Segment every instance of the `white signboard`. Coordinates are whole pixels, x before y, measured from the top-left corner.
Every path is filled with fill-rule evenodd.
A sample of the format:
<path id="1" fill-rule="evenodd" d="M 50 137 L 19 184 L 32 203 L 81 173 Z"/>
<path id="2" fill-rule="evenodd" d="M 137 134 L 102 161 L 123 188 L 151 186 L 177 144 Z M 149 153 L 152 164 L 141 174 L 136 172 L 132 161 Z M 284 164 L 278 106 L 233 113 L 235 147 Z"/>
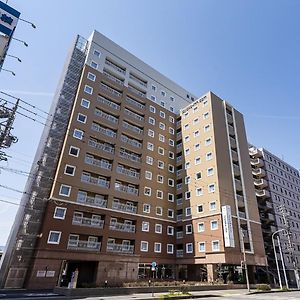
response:
<path id="1" fill-rule="evenodd" d="M 55 275 L 55 271 L 47 271 L 46 273 L 46 277 L 54 277 Z"/>
<path id="2" fill-rule="evenodd" d="M 45 277 L 46 275 L 46 271 L 42 270 L 38 270 L 36 276 L 37 277 Z"/>
<path id="3" fill-rule="evenodd" d="M 231 207 L 228 205 L 224 206 L 222 206 L 222 213 L 223 227 L 223 231 L 224 237 L 225 247 L 230 247 L 234 248 L 235 246 L 234 235 L 233 231 L 233 227 L 231 211 Z"/>
<path id="4" fill-rule="evenodd" d="M 0 1 L 0 32 L 1 32 L 6 35 L 10 36 L 14 30 L 17 24 L 20 14 L 20 12 L 19 12 L 5 3 L 4 2 Z"/>

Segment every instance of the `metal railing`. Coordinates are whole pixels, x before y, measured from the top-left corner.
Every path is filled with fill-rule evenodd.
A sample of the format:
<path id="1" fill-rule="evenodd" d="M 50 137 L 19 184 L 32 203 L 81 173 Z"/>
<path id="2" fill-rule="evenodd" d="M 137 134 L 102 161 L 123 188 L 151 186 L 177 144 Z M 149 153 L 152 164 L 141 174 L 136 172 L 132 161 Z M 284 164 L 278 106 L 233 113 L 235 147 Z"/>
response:
<path id="1" fill-rule="evenodd" d="M 106 128 L 103 127 L 97 124 L 93 123 L 92 124 L 91 129 L 95 131 L 99 132 L 107 136 L 114 137 L 115 139 L 116 135 L 116 131 L 115 133 L 113 130 Z"/>
<path id="2" fill-rule="evenodd" d="M 144 109 L 145 107 L 145 105 L 140 103 L 137 101 L 127 96 L 126 98 L 126 102 L 127 102 L 132 105 L 139 108 L 140 109 Z"/>
<path id="3" fill-rule="evenodd" d="M 125 69 L 120 68 L 120 67 L 108 60 L 105 60 L 105 64 L 111 67 L 120 73 L 124 74 L 126 73 Z"/>
<path id="4" fill-rule="evenodd" d="M 104 112 L 104 111 L 97 109 L 95 109 L 95 115 L 104 119 L 110 122 L 117 124 L 118 122 L 118 118 Z"/>
<path id="5" fill-rule="evenodd" d="M 90 183 L 96 185 L 107 188 L 109 187 L 109 181 L 95 177 L 90 176 L 83 174 L 81 176 L 81 181 L 86 183 Z"/>
<path id="6" fill-rule="evenodd" d="M 73 225 L 77 225 L 84 226 L 100 228 L 102 229 L 104 226 L 104 220 L 97 219 L 84 217 L 74 216 L 73 215 L 72 223 Z"/>
<path id="7" fill-rule="evenodd" d="M 113 201 L 112 205 L 112 209 L 114 209 L 120 211 L 132 213 L 137 213 L 137 208 L 136 206 L 127 204 L 114 201 Z"/>
<path id="8" fill-rule="evenodd" d="M 67 248 L 71 250 L 76 250 L 93 251 L 100 251 L 101 246 L 101 242 L 82 241 L 80 240 L 70 240 L 69 239 Z"/>
<path id="9" fill-rule="evenodd" d="M 122 97 L 122 93 L 111 87 L 103 83 L 101 83 L 100 86 L 100 88 L 117 97 Z"/>
<path id="10" fill-rule="evenodd" d="M 134 139 L 132 139 L 124 135 L 121 135 L 121 141 L 129 144 L 137 148 L 141 148 L 142 147 L 142 143 Z"/>
<path id="11" fill-rule="evenodd" d="M 111 146 L 104 143 L 100 143 L 92 140 L 89 140 L 88 143 L 88 145 L 95 149 L 100 150 L 111 153 L 113 154 L 114 152 L 114 147 Z"/>
<path id="12" fill-rule="evenodd" d="M 109 227 L 110 231 L 111 230 L 126 232 L 135 232 L 135 225 L 123 223 L 115 222 L 116 223 L 111 223 Z"/>
<path id="13" fill-rule="evenodd" d="M 113 243 L 109 243 L 108 242 L 106 251 L 109 252 L 125 253 L 129 253 L 130 254 L 134 253 L 134 246 L 132 245 L 126 245 Z"/>
<path id="14" fill-rule="evenodd" d="M 112 81 L 122 86 L 124 85 L 124 81 L 119 79 L 119 78 L 116 77 L 109 73 L 104 70 L 103 73 L 105 77 L 106 77 Z"/>
<path id="15" fill-rule="evenodd" d="M 97 197 L 83 196 L 78 195 L 77 198 L 77 202 L 79 203 L 83 203 L 96 206 L 99 207 L 106 207 L 107 205 L 107 200 L 100 198 Z"/>
<path id="16" fill-rule="evenodd" d="M 120 157 L 130 160 L 134 162 L 141 162 L 141 157 L 138 156 L 134 154 L 130 153 L 120 150 L 119 155 Z"/>
<path id="17" fill-rule="evenodd" d="M 124 113 L 128 115 L 129 116 L 133 117 L 133 118 L 142 122 L 144 121 L 144 117 L 139 115 L 140 114 L 137 114 L 133 112 L 126 108 L 125 107 Z"/>
<path id="18" fill-rule="evenodd" d="M 105 161 L 89 157 L 86 156 L 85 159 L 85 163 L 90 164 L 88 165 L 93 165 L 100 168 L 110 170 L 112 169 L 112 164 L 107 162 L 108 161 Z"/>
<path id="19" fill-rule="evenodd" d="M 117 104 L 112 101 L 109 100 L 102 96 L 98 96 L 97 99 L 97 101 L 108 106 L 117 110 L 120 110 L 120 105 Z"/>
<path id="20" fill-rule="evenodd" d="M 121 166 L 118 166 L 117 168 L 117 172 L 121 174 L 122 174 L 132 177 L 138 178 L 140 177 L 140 173 L 133 170 L 127 169 Z"/>
<path id="21" fill-rule="evenodd" d="M 133 187 L 125 186 L 127 185 L 117 184 L 119 185 L 115 185 L 115 190 L 131 194 L 136 195 L 138 195 L 138 189 Z"/>

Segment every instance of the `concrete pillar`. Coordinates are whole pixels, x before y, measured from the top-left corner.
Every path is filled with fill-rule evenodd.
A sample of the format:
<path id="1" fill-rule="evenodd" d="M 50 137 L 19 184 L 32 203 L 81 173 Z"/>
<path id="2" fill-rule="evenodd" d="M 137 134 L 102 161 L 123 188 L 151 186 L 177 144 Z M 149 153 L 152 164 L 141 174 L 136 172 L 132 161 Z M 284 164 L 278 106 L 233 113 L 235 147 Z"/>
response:
<path id="1" fill-rule="evenodd" d="M 217 270 L 217 265 L 215 264 L 207 264 L 207 278 L 208 282 L 215 282 L 218 277 Z"/>

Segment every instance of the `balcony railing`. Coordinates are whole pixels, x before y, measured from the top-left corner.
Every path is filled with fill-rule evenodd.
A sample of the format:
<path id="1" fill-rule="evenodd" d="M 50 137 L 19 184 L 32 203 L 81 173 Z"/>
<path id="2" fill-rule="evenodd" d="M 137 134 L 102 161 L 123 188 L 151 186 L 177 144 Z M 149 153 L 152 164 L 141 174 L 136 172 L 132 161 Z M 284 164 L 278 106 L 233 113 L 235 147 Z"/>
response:
<path id="1" fill-rule="evenodd" d="M 88 143 L 89 146 L 98 150 L 104 151 L 110 153 L 114 154 L 114 147 L 111 146 L 104 143 L 100 143 L 93 140 L 89 140 Z"/>
<path id="2" fill-rule="evenodd" d="M 180 162 L 182 160 L 182 156 L 178 156 L 177 158 L 176 156 L 176 162 Z"/>
<path id="3" fill-rule="evenodd" d="M 242 184 L 240 180 L 236 179 L 235 180 L 235 187 L 237 191 L 242 191 Z"/>
<path id="4" fill-rule="evenodd" d="M 228 123 L 232 124 L 233 123 L 233 119 L 232 115 L 231 115 L 227 113 L 227 119 Z"/>
<path id="5" fill-rule="evenodd" d="M 176 250 L 176 257 L 183 257 L 184 251 L 182 250 Z"/>
<path id="6" fill-rule="evenodd" d="M 107 85 L 103 83 L 101 83 L 100 86 L 100 88 L 113 95 L 117 97 L 122 97 L 122 93 Z"/>
<path id="7" fill-rule="evenodd" d="M 93 158 L 86 156 L 85 159 L 85 163 L 104 169 L 111 170 L 112 168 L 112 164 L 107 162 L 108 161 L 105 161 Z"/>
<path id="8" fill-rule="evenodd" d="M 115 138 L 116 136 L 116 132 L 114 132 L 114 131 L 107 128 L 105 128 L 97 124 L 93 123 L 92 124 L 91 129 L 95 131 L 99 132 L 107 136 Z"/>
<path id="9" fill-rule="evenodd" d="M 72 223 L 73 225 L 77 225 L 84 226 L 100 228 L 102 229 L 104 226 L 104 220 L 89 218 L 85 217 L 73 216 Z"/>
<path id="10" fill-rule="evenodd" d="M 129 78 L 135 81 L 136 82 L 137 82 L 144 87 L 147 87 L 147 83 L 138 78 L 131 74 L 130 73 Z"/>
<path id="11" fill-rule="evenodd" d="M 116 77 L 112 75 L 104 70 L 103 73 L 103 75 L 112 81 L 122 86 L 124 85 L 124 81 L 119 79 L 119 78 Z"/>
<path id="12" fill-rule="evenodd" d="M 250 148 L 249 150 L 249 154 L 255 158 L 263 157 L 262 156 L 262 151 L 260 149 L 254 148 Z"/>
<path id="13" fill-rule="evenodd" d="M 254 185 L 258 187 L 259 188 L 263 188 L 268 186 L 268 184 L 266 180 L 264 179 L 254 179 Z"/>
<path id="14" fill-rule="evenodd" d="M 179 231 L 177 232 L 176 233 L 176 238 L 178 239 L 182 239 L 183 237 L 183 231 Z"/>
<path id="15" fill-rule="evenodd" d="M 120 110 L 120 105 L 117 104 L 101 96 L 98 96 L 97 99 L 97 101 L 110 107 L 111 108 L 115 109 L 116 110 Z"/>
<path id="16" fill-rule="evenodd" d="M 138 134 L 143 134 L 143 130 L 136 126 L 132 125 L 125 121 L 123 121 L 123 127 L 132 131 Z"/>
<path id="17" fill-rule="evenodd" d="M 104 111 L 97 109 L 95 111 L 95 115 L 108 121 L 116 124 L 118 123 L 118 118 L 104 112 Z"/>
<path id="18" fill-rule="evenodd" d="M 255 166 L 256 167 L 260 167 L 264 166 L 264 163 L 262 159 L 258 158 L 255 158 L 250 160 L 251 161 L 251 165 Z"/>
<path id="19" fill-rule="evenodd" d="M 134 253 L 134 246 L 132 245 L 127 245 L 112 243 L 108 243 L 107 246 L 107 252 L 125 253 L 130 254 Z"/>
<path id="20" fill-rule="evenodd" d="M 113 202 L 112 205 L 112 209 L 114 209 L 120 211 L 131 213 L 135 213 L 137 212 L 137 208 L 136 206 L 123 203 L 117 202 Z"/>
<path id="21" fill-rule="evenodd" d="M 126 143 L 132 145 L 133 147 L 140 148 L 142 147 L 142 143 L 134 139 L 132 139 L 124 135 L 121 135 L 121 141 Z"/>
<path id="22" fill-rule="evenodd" d="M 141 91 L 140 91 L 132 86 L 128 86 L 128 90 L 137 95 L 143 98 L 147 97 L 146 96 L 146 93 Z"/>
<path id="23" fill-rule="evenodd" d="M 181 214 L 179 215 L 177 215 L 176 220 L 178 221 L 182 221 L 183 217 L 183 215 Z"/>
<path id="24" fill-rule="evenodd" d="M 115 190 L 127 193 L 129 194 L 138 195 L 138 189 L 136 188 L 124 185 L 118 184 L 119 185 L 115 185 Z"/>
<path id="25" fill-rule="evenodd" d="M 240 170 L 239 166 L 235 165 L 233 165 L 234 175 L 235 176 L 240 176 Z"/>
<path id="26" fill-rule="evenodd" d="M 101 246 L 101 242 L 95 242 L 76 240 L 70 240 L 69 239 L 67 248 L 71 250 L 75 250 L 92 251 L 100 251 Z"/>
<path id="27" fill-rule="evenodd" d="M 238 162 L 238 153 L 235 151 L 233 150 L 231 151 L 232 159 L 234 162 Z"/>
<path id="28" fill-rule="evenodd" d="M 237 201 L 238 201 L 238 205 L 241 207 L 244 207 L 245 206 L 244 197 L 240 195 L 236 195 Z"/>
<path id="29" fill-rule="evenodd" d="M 141 162 L 141 157 L 138 156 L 134 154 L 130 153 L 120 150 L 119 156 L 126 159 L 130 160 L 134 162 Z"/>
<path id="30" fill-rule="evenodd" d="M 246 213 L 244 212 L 239 211 L 238 214 L 240 218 L 242 218 L 246 219 Z"/>
<path id="31" fill-rule="evenodd" d="M 259 197 L 266 198 L 270 197 L 270 192 L 267 190 L 256 190 L 256 196 Z"/>
<path id="32" fill-rule="evenodd" d="M 133 106 L 134 106 L 142 110 L 145 108 L 145 105 L 127 96 L 126 98 L 126 102 L 132 105 Z"/>
<path id="33" fill-rule="evenodd" d="M 228 126 L 229 134 L 230 136 L 234 136 L 235 134 L 235 132 L 233 126 L 229 125 Z"/>
<path id="34" fill-rule="evenodd" d="M 237 148 L 237 144 L 235 139 L 231 137 L 230 138 L 230 142 L 231 148 L 236 149 Z"/>
<path id="35" fill-rule="evenodd" d="M 81 181 L 87 183 L 93 184 L 101 187 L 108 188 L 109 186 L 109 181 L 99 178 L 90 176 L 83 174 L 81 176 Z"/>
<path id="36" fill-rule="evenodd" d="M 177 205 L 179 205 L 183 204 L 183 198 L 180 198 L 176 200 Z"/>
<path id="37" fill-rule="evenodd" d="M 135 225 L 123 223 L 115 222 L 117 223 L 111 223 L 109 227 L 110 231 L 111 230 L 126 232 L 135 232 Z"/>
<path id="38" fill-rule="evenodd" d="M 133 170 L 127 169 L 121 166 L 118 166 L 117 168 L 117 172 L 121 174 L 123 174 L 127 176 L 138 178 L 140 177 L 140 173 Z"/>
<path id="39" fill-rule="evenodd" d="M 183 184 L 182 183 L 178 183 L 177 185 L 176 183 L 176 187 L 177 189 L 181 189 Z"/>
<path id="40" fill-rule="evenodd" d="M 111 67 L 115 70 L 122 74 L 125 74 L 126 71 L 124 71 L 126 70 L 120 67 L 108 60 L 105 60 L 105 64 Z"/>
<path id="41" fill-rule="evenodd" d="M 106 207 L 107 205 L 107 200 L 106 200 L 102 198 L 95 197 L 85 196 L 78 195 L 77 200 L 78 203 L 82 203 L 91 205 L 99 207 Z"/>
<path id="42" fill-rule="evenodd" d="M 256 168 L 258 169 L 252 169 L 252 174 L 259 177 L 264 177 L 266 174 L 265 170 L 261 168 Z"/>
<path id="43" fill-rule="evenodd" d="M 137 114 L 133 112 L 126 108 L 125 108 L 124 112 L 126 112 L 124 113 L 131 117 L 142 122 L 144 121 L 144 117 L 139 115 L 140 114 Z"/>

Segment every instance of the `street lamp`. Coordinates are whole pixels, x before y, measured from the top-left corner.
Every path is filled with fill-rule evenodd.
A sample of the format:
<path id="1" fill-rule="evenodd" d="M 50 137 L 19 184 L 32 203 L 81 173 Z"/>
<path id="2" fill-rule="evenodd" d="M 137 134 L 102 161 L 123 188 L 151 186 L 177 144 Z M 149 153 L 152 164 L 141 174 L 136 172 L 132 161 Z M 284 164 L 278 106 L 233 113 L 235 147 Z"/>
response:
<path id="1" fill-rule="evenodd" d="M 33 23 L 29 21 L 19 18 L 19 20 L 29 24 L 35 29 L 36 29 L 36 25 Z"/>
<path id="2" fill-rule="evenodd" d="M 241 227 L 240 229 L 242 240 L 242 244 L 243 256 L 245 272 L 247 288 L 248 292 L 250 292 L 250 287 L 248 273 L 248 269 L 246 259 L 246 255 L 244 241 L 244 233 Z"/>
<path id="3" fill-rule="evenodd" d="M 21 64 L 22 61 L 19 57 L 12 55 L 7 54 L 8 57 L 11 57 L 17 59 L 19 63 L 20 62 Z"/>
<path id="4" fill-rule="evenodd" d="M 22 43 L 24 44 L 24 46 L 28 47 L 28 44 L 24 41 L 16 38 L 12 38 L 12 39 Z"/>
<path id="5" fill-rule="evenodd" d="M 274 236 L 279 233 L 285 231 L 285 229 L 281 229 L 272 233 L 272 240 L 273 248 L 275 259 L 278 276 L 280 288 L 282 289 L 283 288 L 282 285 L 281 277 L 279 267 L 276 250 L 275 245 L 275 243 Z M 279 237 L 278 236 L 278 241 L 280 254 L 282 262 L 282 265 L 287 289 L 288 288 L 288 284 L 285 267 L 284 264 L 283 257 L 281 249 Z"/>
<path id="6" fill-rule="evenodd" d="M 5 71 L 11 73 L 14 77 L 16 75 L 13 71 L 6 69 L 1 68 L 2 71 Z"/>

